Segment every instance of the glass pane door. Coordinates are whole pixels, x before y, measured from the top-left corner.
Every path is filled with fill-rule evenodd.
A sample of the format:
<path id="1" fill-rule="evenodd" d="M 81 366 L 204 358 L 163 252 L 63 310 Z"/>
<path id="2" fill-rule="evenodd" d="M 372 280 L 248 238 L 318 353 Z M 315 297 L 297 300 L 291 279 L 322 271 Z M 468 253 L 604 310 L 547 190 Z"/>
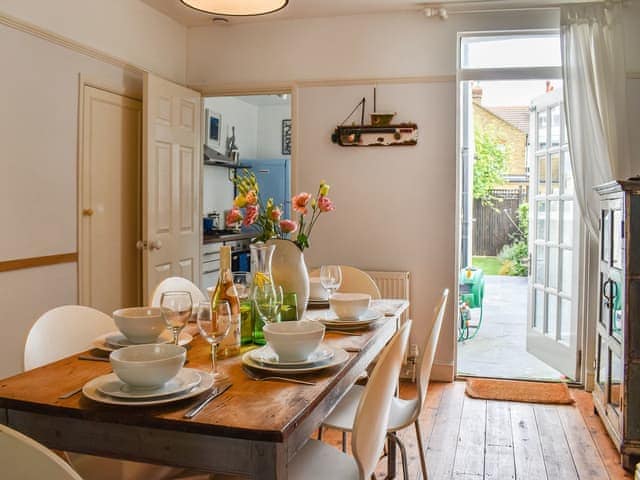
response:
<path id="1" fill-rule="evenodd" d="M 576 378 L 576 344 L 577 324 L 573 300 L 575 280 L 574 249 L 576 219 L 572 171 L 565 128 L 561 92 L 557 95 L 546 94 L 538 103 L 534 101 L 531 115 L 530 152 L 535 160 L 531 162 L 531 199 L 533 207 L 531 211 L 531 274 L 530 278 L 531 298 L 530 324 L 527 339 L 527 350 L 571 378 Z"/>

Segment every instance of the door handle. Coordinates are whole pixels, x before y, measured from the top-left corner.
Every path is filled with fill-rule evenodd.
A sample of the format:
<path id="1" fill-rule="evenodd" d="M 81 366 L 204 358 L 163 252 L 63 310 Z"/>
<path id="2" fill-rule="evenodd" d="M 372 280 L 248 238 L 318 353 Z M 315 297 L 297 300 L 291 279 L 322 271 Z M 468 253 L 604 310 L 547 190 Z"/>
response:
<path id="1" fill-rule="evenodd" d="M 162 246 L 161 240 L 157 240 L 148 242 L 145 240 L 139 240 L 136 244 L 136 248 L 139 250 L 159 250 Z"/>
<path id="2" fill-rule="evenodd" d="M 86 208 L 82 210 L 82 215 L 85 216 L 91 216 L 95 213 L 94 212 L 92 208 Z"/>

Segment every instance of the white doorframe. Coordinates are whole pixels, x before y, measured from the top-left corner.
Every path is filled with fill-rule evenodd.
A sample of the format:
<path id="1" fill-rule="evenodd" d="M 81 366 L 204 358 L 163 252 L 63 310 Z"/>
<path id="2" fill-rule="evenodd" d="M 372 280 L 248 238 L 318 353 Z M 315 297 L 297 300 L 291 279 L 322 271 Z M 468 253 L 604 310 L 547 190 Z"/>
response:
<path id="1" fill-rule="evenodd" d="M 462 39 L 466 37 L 529 35 L 538 35 L 559 34 L 559 29 L 539 29 L 537 30 L 487 31 L 477 32 L 459 32 L 457 36 L 456 103 L 456 233 L 456 251 L 460 252 L 461 238 L 461 216 L 462 212 L 461 195 L 462 156 L 461 147 L 462 124 L 460 95 L 462 82 L 472 80 L 482 81 L 499 80 L 550 80 L 563 78 L 561 67 L 522 67 L 479 69 L 462 69 L 461 54 L 461 47 Z M 595 311 L 589 308 L 587 282 L 589 266 L 583 261 L 588 253 L 585 247 L 585 235 L 582 230 L 579 235 L 580 239 L 580 251 L 576 257 L 581 266 L 578 277 L 579 284 L 577 288 L 578 294 L 576 301 L 580 305 L 579 316 L 583 316 L 583 310 Z M 588 380 L 593 377 L 593 371 L 586 368 L 589 358 L 593 359 L 593 348 L 586 345 L 590 339 L 594 339 L 594 333 L 590 333 L 588 329 L 591 323 L 587 320 L 579 323 L 577 332 L 584 357 L 578 374 L 580 381 Z M 457 333 L 459 312 L 456 306 L 456 319 L 451 326 L 453 330 L 452 336 L 454 340 L 454 372 L 457 372 Z M 461 266 L 458 253 L 454 263 L 454 278 L 458 278 Z M 454 288 L 455 298 L 459 297 L 459 286 L 457 280 Z"/>

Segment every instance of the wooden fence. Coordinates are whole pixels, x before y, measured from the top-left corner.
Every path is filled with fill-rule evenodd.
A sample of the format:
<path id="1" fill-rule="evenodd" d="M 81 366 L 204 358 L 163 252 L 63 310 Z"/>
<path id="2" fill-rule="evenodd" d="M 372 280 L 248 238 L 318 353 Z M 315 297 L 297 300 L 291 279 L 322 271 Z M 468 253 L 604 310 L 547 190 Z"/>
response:
<path id="1" fill-rule="evenodd" d="M 492 193 L 496 199 L 493 206 L 483 205 L 480 200 L 474 200 L 473 211 L 473 238 L 472 249 L 473 255 L 482 256 L 495 256 L 500 252 L 504 245 L 511 243 L 511 236 L 517 232 L 516 228 L 518 208 L 521 203 L 528 201 L 528 190 L 526 185 L 514 188 L 506 189 L 494 189 Z"/>

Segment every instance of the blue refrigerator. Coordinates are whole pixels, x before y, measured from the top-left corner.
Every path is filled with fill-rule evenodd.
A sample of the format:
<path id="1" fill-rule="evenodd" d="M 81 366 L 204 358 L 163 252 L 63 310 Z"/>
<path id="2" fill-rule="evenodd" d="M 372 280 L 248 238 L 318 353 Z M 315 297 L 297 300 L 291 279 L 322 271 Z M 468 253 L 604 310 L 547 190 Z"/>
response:
<path id="1" fill-rule="evenodd" d="M 251 171 L 255 174 L 261 190 L 260 195 L 262 201 L 266 202 L 268 198 L 273 198 L 275 205 L 283 205 L 283 218 L 290 218 L 291 206 L 290 173 L 290 159 L 282 159 L 252 160 L 242 159 L 241 163 L 251 167 Z"/>

